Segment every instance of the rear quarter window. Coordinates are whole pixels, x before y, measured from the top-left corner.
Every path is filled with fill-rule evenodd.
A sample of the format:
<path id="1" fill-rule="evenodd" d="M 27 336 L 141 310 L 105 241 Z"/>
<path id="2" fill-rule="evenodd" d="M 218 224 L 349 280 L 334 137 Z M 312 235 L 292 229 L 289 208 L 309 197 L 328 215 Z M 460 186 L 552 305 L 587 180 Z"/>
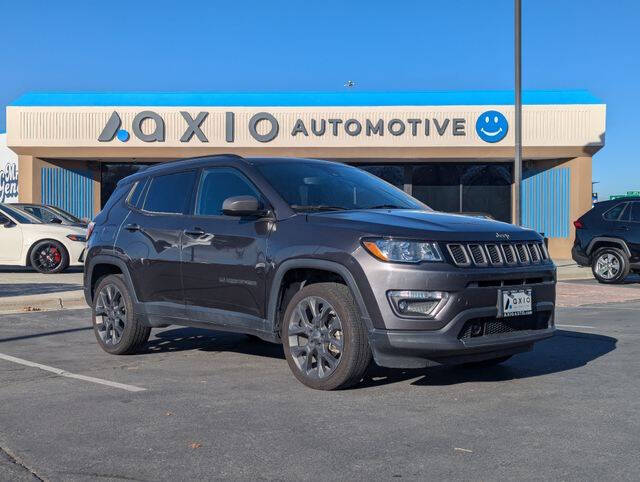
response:
<path id="1" fill-rule="evenodd" d="M 127 204 L 132 207 L 139 208 L 141 203 L 142 198 L 142 194 L 144 190 L 146 183 L 146 179 L 141 179 L 143 180 L 138 181 L 132 186 L 127 199 Z"/>

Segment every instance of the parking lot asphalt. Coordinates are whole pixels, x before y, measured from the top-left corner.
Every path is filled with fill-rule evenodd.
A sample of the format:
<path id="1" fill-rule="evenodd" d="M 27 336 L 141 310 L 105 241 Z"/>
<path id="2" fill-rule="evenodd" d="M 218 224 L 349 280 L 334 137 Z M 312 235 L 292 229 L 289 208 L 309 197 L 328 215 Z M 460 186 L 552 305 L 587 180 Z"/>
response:
<path id="1" fill-rule="evenodd" d="M 89 325 L 90 313 L 87 309 L 4 315 L 0 318 L 0 449 L 0 479 L 90 480 L 249 479 L 498 479 L 636 479 L 640 469 L 640 380 L 637 373 L 640 366 L 640 302 L 558 309 L 558 335 L 537 345 L 534 351 L 514 357 L 499 368 L 483 369 L 440 367 L 414 371 L 372 369 L 361 386 L 340 392 L 317 392 L 300 385 L 290 373 L 280 347 L 238 335 L 176 327 L 155 330 L 143 354 L 113 357 L 99 350 Z M 40 364 L 58 372 L 17 363 L 13 359 Z"/>

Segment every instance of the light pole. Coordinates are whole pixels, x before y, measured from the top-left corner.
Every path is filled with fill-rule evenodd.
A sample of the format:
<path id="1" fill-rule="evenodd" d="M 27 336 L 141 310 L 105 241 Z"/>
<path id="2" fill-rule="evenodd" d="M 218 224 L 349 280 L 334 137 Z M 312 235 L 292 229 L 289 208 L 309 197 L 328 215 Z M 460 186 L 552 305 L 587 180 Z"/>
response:
<path id="1" fill-rule="evenodd" d="M 514 188 L 515 216 L 514 223 L 521 226 L 521 192 L 522 170 L 522 110 L 521 87 L 521 0 L 514 0 L 514 45 L 515 63 L 514 67 L 515 75 L 515 131 L 514 135 L 515 139 L 514 172 Z"/>

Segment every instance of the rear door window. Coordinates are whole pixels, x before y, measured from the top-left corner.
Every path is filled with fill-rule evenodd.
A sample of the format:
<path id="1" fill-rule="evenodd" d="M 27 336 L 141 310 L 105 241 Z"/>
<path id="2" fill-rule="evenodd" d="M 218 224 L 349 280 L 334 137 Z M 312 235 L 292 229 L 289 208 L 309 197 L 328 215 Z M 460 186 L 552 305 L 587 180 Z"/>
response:
<path id="1" fill-rule="evenodd" d="M 145 199 L 143 209 L 149 212 L 175 214 L 179 214 L 186 213 L 194 186 L 197 171 L 193 170 L 152 177 L 150 183 Z"/>

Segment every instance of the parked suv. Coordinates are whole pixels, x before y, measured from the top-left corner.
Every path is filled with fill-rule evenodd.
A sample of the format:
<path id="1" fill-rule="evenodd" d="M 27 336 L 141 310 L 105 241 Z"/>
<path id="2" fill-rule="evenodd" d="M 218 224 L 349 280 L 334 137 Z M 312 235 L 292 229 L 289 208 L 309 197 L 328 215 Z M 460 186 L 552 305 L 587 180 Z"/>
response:
<path id="1" fill-rule="evenodd" d="M 401 190 L 362 170 L 339 163 L 301 159 L 248 159 L 226 155 L 161 164 L 123 179 L 90 229 L 84 279 L 86 299 L 93 309 L 93 326 L 99 345 L 112 354 L 134 353 L 147 341 L 151 328 L 175 324 L 244 333 L 283 345 L 288 364 L 299 381 L 315 389 L 334 389 L 358 383 L 372 359 L 384 367 L 415 368 L 441 364 L 496 364 L 531 348 L 535 342 L 551 336 L 554 330 L 555 268 L 538 233 L 502 222 L 435 212 Z"/>
<path id="2" fill-rule="evenodd" d="M 580 265 L 591 266 L 595 278 L 602 283 L 619 283 L 624 281 L 630 271 L 640 271 L 640 198 L 626 198 L 622 199 L 599 202 L 589 211 L 575 221 L 576 235 L 572 252 L 573 259 Z"/>

